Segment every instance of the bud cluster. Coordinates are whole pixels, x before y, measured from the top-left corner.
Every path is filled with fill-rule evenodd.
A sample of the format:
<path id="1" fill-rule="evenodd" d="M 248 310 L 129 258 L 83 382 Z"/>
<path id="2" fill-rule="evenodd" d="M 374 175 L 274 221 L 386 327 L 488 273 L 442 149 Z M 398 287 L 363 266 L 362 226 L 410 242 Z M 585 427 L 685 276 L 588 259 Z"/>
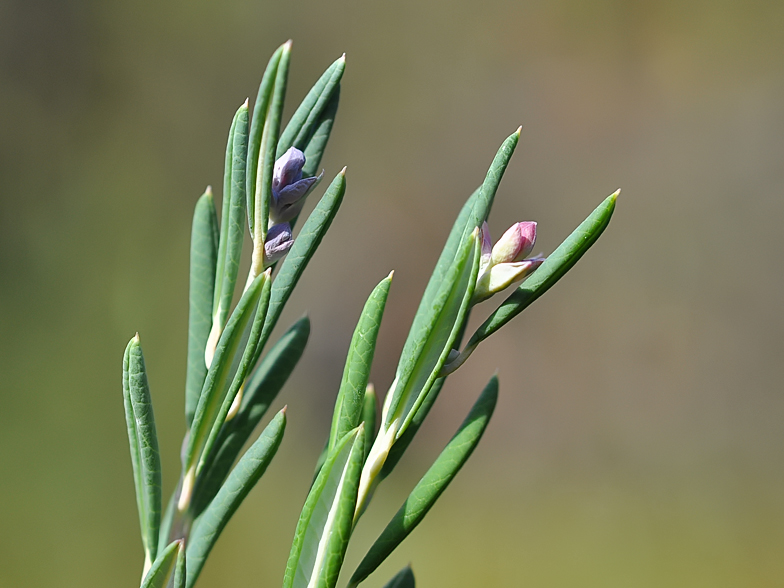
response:
<path id="1" fill-rule="evenodd" d="M 535 270 L 546 259 L 541 256 L 525 259 L 533 250 L 536 238 L 536 222 L 517 222 L 509 228 L 497 242 L 492 245 L 488 224 L 484 221 L 481 231 L 481 252 L 479 273 L 473 299 L 474 304 L 482 301 L 501 291 L 513 283 L 523 280 Z"/>
<path id="2" fill-rule="evenodd" d="M 285 256 L 293 244 L 292 232 L 290 222 L 301 212 L 308 194 L 322 178 L 323 173 L 316 177 L 303 178 L 303 169 L 306 159 L 304 153 L 295 147 L 291 147 L 274 163 L 271 200 L 269 204 L 269 227 L 264 247 L 265 268 Z"/>

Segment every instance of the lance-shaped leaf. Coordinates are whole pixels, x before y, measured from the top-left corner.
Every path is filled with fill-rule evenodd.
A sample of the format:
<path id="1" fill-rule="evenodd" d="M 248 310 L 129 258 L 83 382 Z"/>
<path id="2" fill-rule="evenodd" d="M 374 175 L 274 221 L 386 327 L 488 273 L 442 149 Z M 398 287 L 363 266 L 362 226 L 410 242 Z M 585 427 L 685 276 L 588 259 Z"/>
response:
<path id="1" fill-rule="evenodd" d="M 182 544 L 178 549 L 178 553 L 175 567 L 173 583 L 173 588 L 185 588 L 187 579 L 186 550 Z"/>
<path id="2" fill-rule="evenodd" d="M 269 61 L 262 78 L 255 102 L 250 126 L 248 146 L 248 156 L 246 172 L 246 187 L 248 222 L 251 235 L 254 234 L 255 197 L 263 130 L 267 117 L 281 56 L 287 44 L 283 44 L 275 51 Z"/>
<path id="3" fill-rule="evenodd" d="M 392 578 L 383 588 L 415 588 L 415 578 L 412 570 L 410 566 L 407 566 Z"/>
<path id="4" fill-rule="evenodd" d="M 400 421 L 395 437 L 402 435 L 435 381 L 439 372 L 460 332 L 472 297 L 479 266 L 479 255 L 478 230 L 474 229 L 473 233 L 463 242 L 430 307 L 418 324 L 417 331 L 412 330 L 404 347 L 397 370 L 395 382 L 391 391 L 392 397 L 385 409 L 384 427 L 388 428 L 394 421 Z"/>
<path id="5" fill-rule="evenodd" d="M 263 122 L 259 148 L 259 155 L 253 197 L 253 210 L 249 212 L 249 221 L 252 227 L 252 236 L 254 245 L 253 262 L 256 275 L 262 271 L 264 247 L 267 234 L 269 215 L 269 205 L 272 194 L 272 182 L 276 148 L 278 141 L 287 83 L 290 59 L 291 40 L 282 46 L 279 62 L 275 72 L 275 78 L 266 115 Z"/>
<path id="6" fill-rule="evenodd" d="M 304 152 L 314 134 L 334 95 L 339 92 L 339 84 L 345 69 L 345 54 L 329 66 L 305 97 L 293 115 L 280 137 L 277 148 L 276 158 L 280 157 L 292 146 Z"/>
<path id="7" fill-rule="evenodd" d="M 304 351 L 310 332 L 310 323 L 308 317 L 303 317 L 291 326 L 265 356 L 246 384 L 242 403 L 239 411 L 233 419 L 224 423 L 213 450 L 207 458 L 194 490 L 191 512 L 195 516 L 199 515 L 219 490 L 244 445 L 293 371 Z"/>
<path id="8" fill-rule="evenodd" d="M 326 460 L 310 491 L 298 523 L 284 578 L 283 588 L 306 588 L 310 587 L 333 588 L 336 584 L 351 533 L 358 486 L 364 455 L 364 431 L 362 424 L 341 440 Z"/>
<path id="9" fill-rule="evenodd" d="M 306 161 L 303 171 L 304 176 L 313 176 L 318 172 L 321 160 L 333 128 L 335 119 L 339 104 L 340 94 L 340 86 L 338 85 L 317 122 L 315 129 L 304 150 Z"/>
<path id="10" fill-rule="evenodd" d="M 197 476 L 201 471 L 216 442 L 221 429 L 226 420 L 230 409 L 237 395 L 258 358 L 256 353 L 267 312 L 270 297 L 271 283 L 271 270 L 268 270 L 258 278 L 261 280 L 261 292 L 249 335 L 241 358 L 229 388 L 223 399 L 219 410 L 214 420 L 200 457 L 197 469 Z"/>
<path id="11" fill-rule="evenodd" d="M 364 423 L 365 433 L 365 458 L 369 453 L 376 430 L 377 424 L 377 398 L 373 384 L 367 384 L 363 405 L 362 414 L 362 423 Z"/>
<path id="12" fill-rule="evenodd" d="M 396 440 L 384 462 L 383 466 L 379 475 L 380 480 L 385 479 L 392 471 L 398 463 L 415 436 L 432 407 L 440 392 L 446 379 L 440 377 L 433 385 L 409 424 L 405 432 Z"/>
<path id="13" fill-rule="evenodd" d="M 414 489 L 399 510 L 363 559 L 349 582 L 349 587 L 355 587 L 372 573 L 412 531 L 422 520 L 473 452 L 484 432 L 495 407 L 498 394 L 498 379 L 494 376 L 485 388 L 455 435 Z"/>
<path id="14" fill-rule="evenodd" d="M 141 584 L 141 588 L 164 588 L 168 586 L 173 576 L 177 576 L 177 568 L 184 564 L 184 540 L 180 539 L 172 542 L 165 548 L 146 574 Z M 183 564 L 179 564 L 181 557 L 182 553 Z M 181 588 L 181 585 L 175 584 L 175 588 Z"/>
<path id="15" fill-rule="evenodd" d="M 161 466 L 153 411 L 145 365 L 138 334 L 129 343 L 125 351 L 123 362 L 123 395 L 136 493 L 142 539 L 145 555 L 145 571 L 156 557 L 158 546 L 158 535 L 161 517 Z"/>
<path id="16" fill-rule="evenodd" d="M 345 172 L 345 167 L 335 178 L 303 226 L 292 247 L 282 264 L 273 283 L 269 308 L 261 340 L 262 347 L 276 323 L 290 295 L 333 220 L 342 202 L 346 187 Z"/>
<path id="17" fill-rule="evenodd" d="M 375 287 L 366 302 L 352 337 L 335 406 L 327 451 L 332 453 L 338 441 L 361 423 L 364 409 L 364 398 L 368 382 L 378 334 L 393 275 L 393 271 Z"/>
<path id="18" fill-rule="evenodd" d="M 617 197 L 620 191 L 616 191 L 602 202 L 541 265 L 522 285 L 518 287 L 484 323 L 473 334 L 461 355 L 443 370 L 447 374 L 460 366 L 480 343 L 510 321 L 542 295 L 576 264 L 581 257 L 596 241 L 608 225 L 614 210 Z"/>
<path id="19" fill-rule="evenodd" d="M 218 221 L 213 200 L 212 190 L 209 186 L 196 204 L 192 227 L 190 257 L 189 314 L 188 346 L 185 405 L 186 421 L 190 427 L 207 372 L 205 361 L 205 350 L 212 323 L 212 314 L 218 247 Z"/>
<path id="20" fill-rule="evenodd" d="M 245 292 L 231 316 L 219 340 L 213 361 L 208 371 L 195 413 L 183 461 L 184 478 L 178 508 L 182 512 L 188 508 L 195 480 L 196 467 L 216 417 L 231 383 L 231 375 L 233 361 L 238 351 L 244 332 L 256 310 L 261 294 L 262 288 L 266 281 L 265 274 L 257 278 Z"/>
<path id="21" fill-rule="evenodd" d="M 245 176 L 248 138 L 248 106 L 246 101 L 235 114 L 230 131 L 226 155 L 222 212 L 213 302 L 212 325 L 205 352 L 205 361 L 208 367 L 212 361 L 214 351 L 229 313 L 238 274 L 244 234 L 245 198 Z"/>
<path id="22" fill-rule="evenodd" d="M 188 572 L 186 586 L 192 587 L 201 571 L 205 561 L 220 534 L 241 503 L 261 477 L 277 451 L 283 436 L 286 423 L 284 408 L 272 420 L 259 437 L 241 458 L 215 497 L 194 524 L 187 547 Z"/>
<path id="23" fill-rule="evenodd" d="M 449 272 L 461 244 L 470 233 L 487 219 L 501 180 L 519 140 L 521 129 L 519 129 L 506 139 L 502 144 L 493 160 L 482 184 L 468 199 L 461 210 L 455 222 L 426 288 L 409 334 L 410 339 L 418 329 L 420 322 L 424 321 L 427 313 L 432 304 L 433 300 L 440 290 L 443 281 Z"/>

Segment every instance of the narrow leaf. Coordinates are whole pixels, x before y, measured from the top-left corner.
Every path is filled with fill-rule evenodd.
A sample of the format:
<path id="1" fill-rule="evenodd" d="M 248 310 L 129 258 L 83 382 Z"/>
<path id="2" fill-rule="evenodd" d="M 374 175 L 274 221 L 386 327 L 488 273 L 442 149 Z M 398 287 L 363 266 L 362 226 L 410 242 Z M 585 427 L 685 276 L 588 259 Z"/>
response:
<path id="1" fill-rule="evenodd" d="M 412 531 L 422 520 L 473 452 L 484 432 L 495 407 L 498 394 L 498 379 L 494 376 L 485 388 L 455 435 L 450 441 L 435 462 L 423 477 L 363 559 L 349 582 L 350 587 L 356 586 L 373 572 Z"/>
<path id="2" fill-rule="evenodd" d="M 287 256 L 284 260 L 273 283 L 269 308 L 261 340 L 263 346 L 279 317 L 292 291 L 320 243 L 335 216 L 344 196 L 346 187 L 345 172 L 345 167 L 335 178 L 303 226 Z"/>
<path id="3" fill-rule="evenodd" d="M 430 307 L 451 267 L 461 244 L 474 229 L 481 226 L 482 222 L 487 220 L 494 198 L 503 175 L 519 140 L 520 128 L 503 142 L 492 162 L 482 185 L 468 198 L 452 228 L 449 236 L 422 298 L 410 332 L 409 338 L 415 333 Z"/>
<path id="4" fill-rule="evenodd" d="M 267 353 L 246 384 L 242 402 L 238 414 L 231 420 L 224 423 L 213 450 L 208 457 L 195 487 L 191 511 L 194 516 L 198 516 L 219 490 L 244 445 L 293 371 L 304 351 L 310 332 L 310 323 L 308 317 L 304 317 L 293 325 Z"/>
<path id="5" fill-rule="evenodd" d="M 365 460 L 370 451 L 374 437 L 376 433 L 377 423 L 377 398 L 373 384 L 368 384 L 365 394 L 362 413 L 362 422 L 365 428 Z"/>
<path id="6" fill-rule="evenodd" d="M 384 279 L 374 288 L 365 304 L 351 341 L 335 406 L 328 447 L 328 452 L 332 451 L 339 440 L 361 423 L 364 406 L 364 397 L 368 382 L 378 334 L 392 279 L 393 273 Z"/>
<path id="7" fill-rule="evenodd" d="M 277 146 L 286 91 L 290 59 L 291 41 L 283 45 L 276 73 L 268 110 L 263 126 L 259 150 L 259 157 L 254 196 L 253 234 L 254 252 L 259 251 L 258 255 L 263 253 L 263 246 L 267 235 L 269 212 L 269 205 L 272 194 L 272 181 L 276 147 Z"/>
<path id="8" fill-rule="evenodd" d="M 364 456 L 364 431 L 361 425 L 341 440 L 325 462 L 308 496 L 298 523 L 284 579 L 284 588 L 304 588 L 315 586 L 322 588 L 333 588 L 336 584 L 351 532 L 358 487 Z"/>
<path id="9" fill-rule="evenodd" d="M 405 431 L 395 442 L 385 460 L 379 476 L 381 481 L 387 477 L 392 471 L 398 463 L 415 436 L 429 412 L 438 396 L 445 381 L 445 378 L 438 378 L 430 390 L 421 405 L 414 415 Z"/>
<path id="10" fill-rule="evenodd" d="M 231 316 L 218 342 L 214 358 L 207 374 L 194 417 L 183 462 L 185 475 L 178 509 L 182 511 L 188 506 L 196 473 L 195 468 L 216 416 L 230 385 L 233 359 L 237 353 L 245 330 L 256 309 L 264 281 L 263 276 L 259 276 L 245 292 Z"/>
<path id="11" fill-rule="evenodd" d="M 248 134 L 248 107 L 246 101 L 238 110 L 233 121 L 227 149 L 221 227 L 216 275 L 216 284 L 213 305 L 213 330 L 219 334 L 228 316 L 237 278 L 244 234 L 245 198 L 245 176 Z M 216 341 L 218 336 L 211 333 Z"/>
<path id="12" fill-rule="evenodd" d="M 271 271 L 269 270 L 259 277 L 261 281 L 261 290 L 255 314 L 245 348 L 229 388 L 223 399 L 219 410 L 212 424 L 209 436 L 205 442 L 199 461 L 196 474 L 198 476 L 204 466 L 205 462 L 216 442 L 218 436 L 236 396 L 258 358 L 256 352 L 266 316 L 270 297 Z"/>
<path id="13" fill-rule="evenodd" d="M 187 579 L 186 551 L 183 544 L 177 551 L 178 552 L 174 574 L 173 588 L 185 588 Z"/>
<path id="14" fill-rule="evenodd" d="M 262 133 L 268 112 L 279 63 L 284 46 L 280 46 L 273 54 L 269 61 L 262 78 L 255 102 L 250 127 L 248 146 L 248 158 L 246 170 L 246 183 L 247 211 L 250 234 L 254 235 L 255 202 L 256 184 L 262 137 Z"/>
<path id="15" fill-rule="evenodd" d="M 306 161 L 303 171 L 304 176 L 312 176 L 317 174 L 327 144 L 331 134 L 339 104 L 340 96 L 340 86 L 338 85 L 317 122 L 315 129 L 304 150 Z"/>
<path id="16" fill-rule="evenodd" d="M 339 88 L 339 84 L 345 69 L 345 54 L 329 66 L 305 97 L 293 115 L 280 137 L 277 148 L 276 158 L 280 157 L 292 146 L 304 151 L 314 134 L 328 105 Z"/>
<path id="17" fill-rule="evenodd" d="M 415 588 L 415 578 L 412 570 L 410 566 L 407 566 L 392 578 L 383 588 Z"/>
<path id="18" fill-rule="evenodd" d="M 183 540 L 176 540 L 169 544 L 155 561 L 145 576 L 141 584 L 141 588 L 163 588 L 167 586 L 175 570 L 179 554 L 183 545 Z"/>
<path id="19" fill-rule="evenodd" d="M 192 227 L 190 257 L 189 315 L 188 346 L 185 406 L 187 426 L 190 427 L 207 372 L 205 361 L 205 350 L 212 323 L 212 314 L 218 247 L 218 222 L 211 189 L 209 187 L 196 203 Z"/>
<path id="20" fill-rule="evenodd" d="M 469 341 L 466 348 L 472 349 L 507 323 L 531 304 L 561 278 L 567 271 L 573 267 L 582 256 L 597 240 L 609 223 L 614 210 L 618 191 L 604 200 L 571 234 L 522 285 L 515 290 L 489 318 L 478 328 Z"/>
<path id="21" fill-rule="evenodd" d="M 259 437 L 241 458 L 218 493 L 194 524 L 187 546 L 187 557 L 188 565 L 186 586 L 192 587 L 201 571 L 205 561 L 220 534 L 241 503 L 261 477 L 277 451 L 284 433 L 286 421 L 284 408 L 275 416 Z"/>
<path id="22" fill-rule="evenodd" d="M 476 281 L 479 264 L 479 249 L 476 229 L 461 246 L 451 268 L 442 281 L 441 288 L 418 327 L 418 331 L 412 330 L 402 352 L 389 405 L 385 407 L 384 426 L 388 428 L 393 421 L 400 420 L 396 435 L 397 439 L 403 434 L 437 378 L 438 374 L 462 328 Z"/>
<path id="23" fill-rule="evenodd" d="M 161 466 L 153 410 L 146 373 L 146 370 L 138 334 L 128 343 L 123 364 L 124 395 L 127 423 L 134 475 L 146 565 L 154 560 L 158 547 L 158 535 L 161 517 Z"/>

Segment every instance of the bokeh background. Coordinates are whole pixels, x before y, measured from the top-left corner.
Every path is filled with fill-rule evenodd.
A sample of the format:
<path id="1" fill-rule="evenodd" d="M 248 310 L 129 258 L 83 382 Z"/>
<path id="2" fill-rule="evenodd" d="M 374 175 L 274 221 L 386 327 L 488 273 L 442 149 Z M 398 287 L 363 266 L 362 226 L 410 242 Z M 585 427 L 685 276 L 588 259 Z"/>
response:
<path id="1" fill-rule="evenodd" d="M 193 205 L 207 184 L 220 185 L 225 139 L 233 111 L 255 91 L 268 56 L 284 40 L 294 38 L 289 114 L 325 66 L 345 51 L 348 63 L 336 128 L 323 164 L 330 178 L 348 164 L 348 193 L 341 211 L 281 321 L 282 328 L 307 311 L 314 327 L 308 350 L 277 405 L 289 404 L 289 427 L 277 459 L 223 534 L 199 582 L 205 587 L 279 585 L 297 518 L 328 424 L 351 332 L 367 292 L 393 268 L 396 272 L 372 378 L 381 391 L 388 386 L 416 304 L 460 204 L 480 181 L 500 141 L 522 123 L 523 137 L 499 193 L 490 223 L 496 237 L 517 219 L 539 221 L 539 250 L 548 254 L 608 193 L 623 187 L 615 217 L 605 235 L 556 288 L 484 345 L 449 382 L 422 432 L 359 526 L 346 563 L 350 571 L 454 431 L 490 375 L 498 369 L 502 386 L 498 410 L 477 452 L 425 521 L 367 585 L 376 588 L 410 560 L 421 586 L 784 587 L 784 331 L 782 253 L 784 242 L 784 2 L 573 0 L 344 2 L 5 0 L 0 8 L 0 587 L 136 586 L 142 561 L 121 397 L 121 356 L 127 340 L 138 330 L 144 343 L 162 449 L 165 493 L 175 485 L 183 417 L 189 227 Z"/>

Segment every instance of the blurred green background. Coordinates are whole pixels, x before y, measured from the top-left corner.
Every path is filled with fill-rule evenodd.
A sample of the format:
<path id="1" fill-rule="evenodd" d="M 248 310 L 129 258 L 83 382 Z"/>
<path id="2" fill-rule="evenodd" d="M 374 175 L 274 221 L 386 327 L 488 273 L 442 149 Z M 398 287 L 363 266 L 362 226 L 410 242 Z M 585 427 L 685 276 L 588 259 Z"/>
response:
<path id="1" fill-rule="evenodd" d="M 602 239 L 554 290 L 484 345 L 449 382 L 416 443 L 359 525 L 347 562 L 350 571 L 460 422 L 491 373 L 500 370 L 501 398 L 494 420 L 473 458 L 425 521 L 367 585 L 376 588 L 410 560 L 421 586 L 784 587 L 784 327 L 782 266 L 784 199 L 784 3 L 771 1 L 531 1 L 200 2 L 5 0 L 0 10 L 0 587 L 136 586 L 142 560 L 121 396 L 121 357 L 126 342 L 138 329 L 144 343 L 162 449 L 165 493 L 175 485 L 183 420 L 189 226 L 194 203 L 207 184 L 220 185 L 225 140 L 233 111 L 255 91 L 269 54 L 287 38 L 294 38 L 289 113 L 329 62 L 347 52 L 341 107 L 324 165 L 328 179 L 348 164 L 348 191 L 342 210 L 288 306 L 281 328 L 308 311 L 314 328 L 305 357 L 277 403 L 289 405 L 289 429 L 274 463 L 221 537 L 199 583 L 205 587 L 279 586 L 299 510 L 325 436 L 351 333 L 367 292 L 393 268 L 396 272 L 372 378 L 385 391 L 425 282 L 462 201 L 479 184 L 500 141 L 522 123 L 522 140 L 502 185 L 490 223 L 496 237 L 515 220 L 539 221 L 539 250 L 548 254 L 608 193 L 623 187 L 615 217 Z"/>

